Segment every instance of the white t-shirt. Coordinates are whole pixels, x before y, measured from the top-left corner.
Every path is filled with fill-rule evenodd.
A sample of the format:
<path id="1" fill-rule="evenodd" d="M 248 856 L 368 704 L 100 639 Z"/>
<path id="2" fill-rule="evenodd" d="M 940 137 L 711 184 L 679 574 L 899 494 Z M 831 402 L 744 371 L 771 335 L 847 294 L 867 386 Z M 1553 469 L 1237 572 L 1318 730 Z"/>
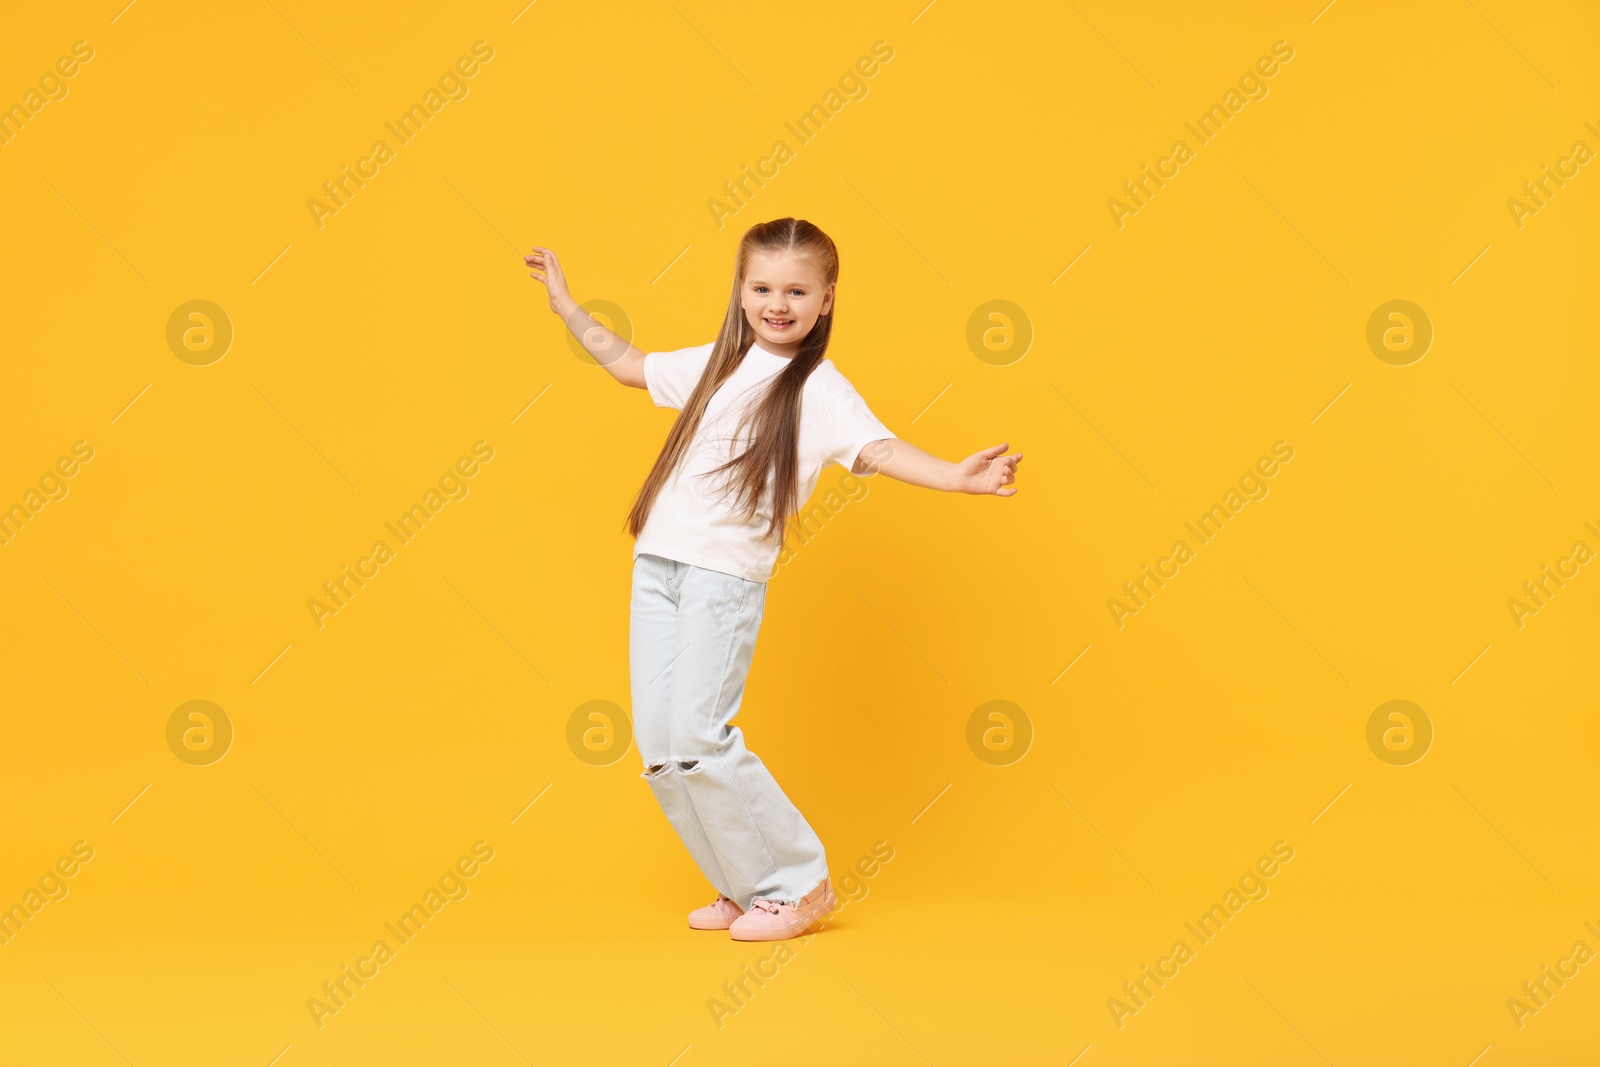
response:
<path id="1" fill-rule="evenodd" d="M 634 545 L 633 557 L 648 553 L 764 583 L 773 575 L 779 544 L 762 538 L 773 512 L 771 481 L 750 522 L 746 522 L 726 481 L 734 472 L 707 473 L 748 448 L 747 438 L 734 447 L 733 434 L 741 415 L 764 395 L 766 384 L 790 362 L 753 343 L 739 366 L 711 398 L 684 458 L 662 487 Z M 831 361 L 824 358 L 807 378 L 802 393 L 797 462 L 798 496 L 802 509 L 814 490 L 823 466 L 833 462 L 851 470 L 861 450 L 873 441 L 895 437 Z M 707 367 L 714 343 L 679 350 L 647 354 L 643 366 L 647 388 L 656 406 L 681 410 Z"/>

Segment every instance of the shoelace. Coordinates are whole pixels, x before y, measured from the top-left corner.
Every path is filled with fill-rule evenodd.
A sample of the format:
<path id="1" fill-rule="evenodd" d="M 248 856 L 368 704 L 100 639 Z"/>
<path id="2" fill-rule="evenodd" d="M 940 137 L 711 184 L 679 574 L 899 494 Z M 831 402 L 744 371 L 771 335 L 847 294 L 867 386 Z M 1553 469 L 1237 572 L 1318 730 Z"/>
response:
<path id="1" fill-rule="evenodd" d="M 759 898 L 752 902 L 752 910 L 759 908 L 775 915 L 779 913 L 780 902 L 763 898 Z"/>

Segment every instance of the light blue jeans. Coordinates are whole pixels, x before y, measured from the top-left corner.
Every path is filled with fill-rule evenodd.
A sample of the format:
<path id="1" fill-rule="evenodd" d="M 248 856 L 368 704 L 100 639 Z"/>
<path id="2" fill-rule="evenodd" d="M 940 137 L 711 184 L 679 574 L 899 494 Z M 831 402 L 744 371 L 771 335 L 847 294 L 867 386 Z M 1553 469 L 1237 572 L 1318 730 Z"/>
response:
<path id="1" fill-rule="evenodd" d="M 634 560 L 630 623 L 630 668 L 634 733 L 645 768 L 642 773 L 666 816 L 703 873 L 718 891 L 747 911 L 756 897 L 795 903 L 828 875 L 825 852 L 819 837 L 782 790 L 761 760 L 746 748 L 741 729 L 730 723 L 739 710 L 765 605 L 766 584 L 646 553 Z"/>

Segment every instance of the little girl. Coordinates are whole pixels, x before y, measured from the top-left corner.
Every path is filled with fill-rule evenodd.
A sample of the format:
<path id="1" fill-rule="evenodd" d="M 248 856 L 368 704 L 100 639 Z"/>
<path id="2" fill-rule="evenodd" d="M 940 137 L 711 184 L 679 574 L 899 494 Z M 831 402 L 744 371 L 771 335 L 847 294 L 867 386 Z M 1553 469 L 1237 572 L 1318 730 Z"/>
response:
<path id="1" fill-rule="evenodd" d="M 695 347 L 645 354 L 579 310 L 554 252 L 536 245 L 524 261 L 548 291 L 549 305 L 597 362 L 623 385 L 647 389 L 655 404 L 681 412 L 632 507 L 626 527 L 635 538 L 630 621 L 630 667 L 634 728 L 644 766 L 642 776 L 719 898 L 687 916 L 693 930 L 728 930 L 735 940 L 762 941 L 794 938 L 827 916 L 835 906 L 823 843 L 734 726 L 785 524 L 811 496 L 823 466 L 834 462 L 856 474 L 881 472 L 909 484 L 948 491 L 1009 496 L 1021 454 L 1005 455 L 1005 442 L 951 464 L 895 437 L 825 354 L 831 334 L 839 260 L 833 241 L 811 222 L 786 218 L 750 227 L 739 243 L 731 298 L 717 340 Z"/>

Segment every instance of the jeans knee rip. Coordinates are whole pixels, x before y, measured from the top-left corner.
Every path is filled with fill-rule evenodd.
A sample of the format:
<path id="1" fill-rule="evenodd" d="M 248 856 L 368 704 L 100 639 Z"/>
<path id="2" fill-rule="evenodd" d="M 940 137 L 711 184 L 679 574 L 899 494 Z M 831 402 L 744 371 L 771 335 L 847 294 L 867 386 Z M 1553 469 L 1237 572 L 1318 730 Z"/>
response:
<path id="1" fill-rule="evenodd" d="M 646 766 L 640 777 L 648 779 L 659 777 L 675 766 L 682 773 L 689 774 L 698 773 L 703 770 L 698 759 L 674 760 L 669 762 L 650 764 Z"/>

